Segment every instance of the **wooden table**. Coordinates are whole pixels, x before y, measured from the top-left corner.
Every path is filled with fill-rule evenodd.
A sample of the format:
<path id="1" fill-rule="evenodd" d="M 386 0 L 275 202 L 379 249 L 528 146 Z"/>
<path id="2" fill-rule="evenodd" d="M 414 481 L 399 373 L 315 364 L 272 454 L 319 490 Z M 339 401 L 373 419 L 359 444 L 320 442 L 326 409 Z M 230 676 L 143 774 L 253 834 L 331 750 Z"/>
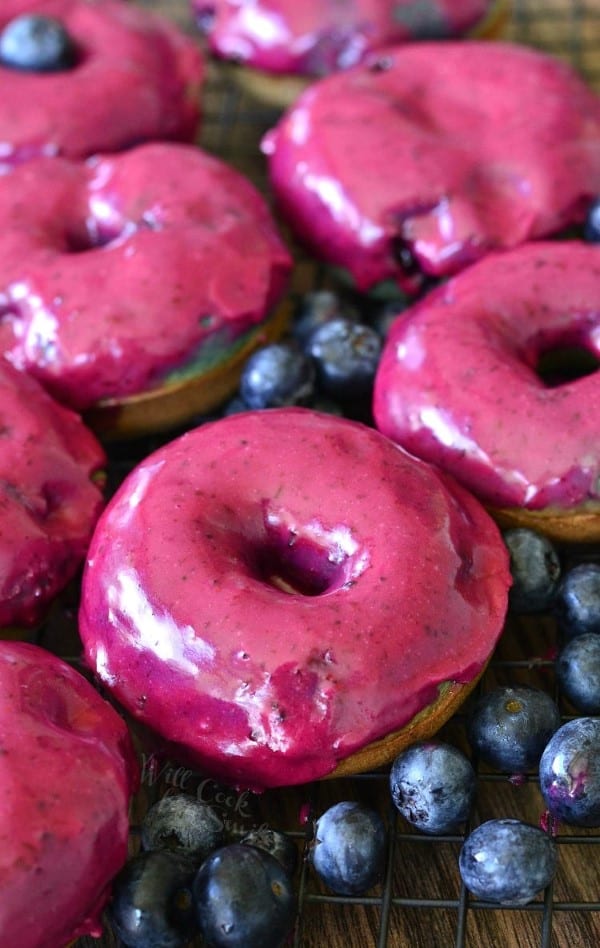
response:
<path id="1" fill-rule="evenodd" d="M 586 948 L 600 943 L 600 905 L 591 911 L 588 903 L 600 900 L 600 832 L 561 831 L 559 869 L 552 892 L 524 910 L 493 909 L 470 902 L 461 887 L 457 866 L 461 837 L 437 839 L 416 835 L 391 812 L 386 772 L 293 790 L 267 793 L 262 798 L 233 794 L 220 798 L 221 813 L 230 826 L 245 830 L 265 821 L 296 834 L 300 847 L 308 826 L 302 821 L 307 805 L 318 815 L 328 804 L 344 799 L 363 799 L 378 807 L 390 825 L 390 855 L 386 882 L 363 900 L 340 900 L 328 895 L 305 866 L 298 881 L 300 910 L 295 945 L 340 948 L 379 946 L 422 948 L 514 946 L 521 948 Z M 507 31 L 510 38 L 540 46 L 574 63 L 600 91 L 600 0 L 514 0 L 513 14 Z M 278 116 L 240 93 L 222 66 L 211 64 L 205 96 L 203 146 L 236 165 L 265 190 L 265 167 L 257 145 L 262 134 Z M 556 644 L 556 631 L 551 620 L 511 620 L 485 680 L 486 689 L 495 682 L 524 682 L 554 689 L 553 665 L 546 658 Z M 474 821 L 510 816 L 538 822 L 544 808 L 534 777 L 519 786 L 482 770 Z M 216 787 L 199 776 L 176 771 L 176 765 L 165 781 L 152 786 L 146 768 L 143 799 L 176 788 L 200 792 L 207 799 L 215 799 Z M 160 11 L 191 31 L 195 30 L 185 0 L 138 0 L 142 5 Z M 307 289 L 317 277 L 312 263 L 299 256 L 294 289 Z M 460 716 L 445 729 L 445 737 L 462 743 L 463 725 Z M 100 945 L 116 945 L 109 932 Z M 91 939 L 80 939 L 79 946 L 99 945 Z"/>

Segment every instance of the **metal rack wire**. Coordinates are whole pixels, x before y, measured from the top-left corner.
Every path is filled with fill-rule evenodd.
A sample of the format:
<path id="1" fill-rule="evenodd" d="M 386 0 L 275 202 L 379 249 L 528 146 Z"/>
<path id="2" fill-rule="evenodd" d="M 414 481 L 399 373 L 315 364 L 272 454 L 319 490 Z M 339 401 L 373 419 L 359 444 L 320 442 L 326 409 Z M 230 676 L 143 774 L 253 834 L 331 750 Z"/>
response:
<path id="1" fill-rule="evenodd" d="M 291 834 L 305 855 L 310 845 L 313 818 L 334 802 L 344 799 L 367 800 L 378 808 L 388 824 L 389 845 L 385 876 L 380 886 L 363 898 L 334 897 L 318 882 L 305 857 L 297 877 L 298 919 L 292 941 L 295 947 L 312 948 L 328 943 L 334 946 L 392 948 L 409 945 L 413 948 L 467 948 L 518 944 L 522 948 L 580 947 L 600 943 L 600 901 L 591 901 L 582 868 L 593 875 L 594 859 L 600 868 L 600 831 L 574 832 L 562 826 L 556 838 L 560 848 L 559 871 L 553 888 L 524 908 L 489 906 L 470 897 L 461 883 L 456 859 L 465 834 L 431 838 L 413 831 L 396 812 L 390 800 L 387 770 L 285 791 L 271 791 L 260 797 L 234 795 L 203 781 L 202 775 L 176 775 L 175 769 L 150 787 L 152 796 L 178 788 L 198 792 L 203 785 L 213 798 L 218 794 L 223 815 L 241 830 L 266 822 Z M 600 2 L 588 0 L 513 0 L 513 15 L 508 31 L 510 38 L 548 50 L 574 64 L 600 92 Z M 225 67 L 211 64 L 205 97 L 202 145 L 248 175 L 265 192 L 265 165 L 258 146 L 263 133 L 275 122 L 279 113 L 252 100 L 232 81 Z M 521 620 L 513 617 L 479 688 L 488 689 L 499 683 L 527 683 L 548 689 L 556 696 L 565 718 L 573 713 L 556 690 L 551 652 L 558 642 L 551 618 Z M 473 823 L 496 816 L 516 816 L 537 823 L 544 809 L 534 774 L 515 782 L 478 764 L 478 794 Z M 115 484 L 154 443 L 121 447 L 113 452 L 110 471 Z M 323 281 L 323 272 L 299 251 L 293 290 L 301 292 Z M 55 648 L 59 637 L 64 654 L 65 624 L 74 617 L 74 603 L 68 618 L 64 615 L 41 631 L 41 642 Z M 446 739 L 464 746 L 464 716 L 458 715 L 441 733 Z M 146 0 L 146 6 L 169 9 L 163 0 Z M 177 3 L 177 19 L 185 23 L 184 7 Z M 97 948 L 98 943 L 83 938 L 78 944 Z M 101 944 L 117 945 L 109 934 Z M 68 648 L 77 648 L 74 632 Z"/>

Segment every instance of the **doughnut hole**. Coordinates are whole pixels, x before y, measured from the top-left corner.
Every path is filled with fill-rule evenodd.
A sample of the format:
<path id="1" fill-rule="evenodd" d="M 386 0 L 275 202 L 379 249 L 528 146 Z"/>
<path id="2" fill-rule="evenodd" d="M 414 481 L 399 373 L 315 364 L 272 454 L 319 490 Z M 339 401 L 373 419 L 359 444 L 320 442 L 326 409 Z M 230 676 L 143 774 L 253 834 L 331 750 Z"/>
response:
<path id="1" fill-rule="evenodd" d="M 593 332 L 593 327 L 588 340 L 581 334 L 566 333 L 549 340 L 545 340 L 542 345 L 538 345 L 534 366 L 536 374 L 545 387 L 553 388 L 570 383 L 595 373 L 600 367 L 600 353 L 598 349 L 598 345 L 594 345 Z"/>
<path id="2" fill-rule="evenodd" d="M 363 570 L 367 561 L 365 552 L 346 528 L 327 529 L 315 523 L 293 526 L 278 518 L 266 516 L 265 521 L 266 532 L 262 540 L 251 547 L 247 563 L 252 574 L 262 582 L 292 595 L 319 596 L 333 592 L 351 584 Z"/>
<path id="3" fill-rule="evenodd" d="M 64 234 L 64 251 L 70 254 L 77 254 L 100 249 L 112 243 L 124 234 L 122 230 L 100 226 L 94 219 L 84 222 L 74 223 Z"/>

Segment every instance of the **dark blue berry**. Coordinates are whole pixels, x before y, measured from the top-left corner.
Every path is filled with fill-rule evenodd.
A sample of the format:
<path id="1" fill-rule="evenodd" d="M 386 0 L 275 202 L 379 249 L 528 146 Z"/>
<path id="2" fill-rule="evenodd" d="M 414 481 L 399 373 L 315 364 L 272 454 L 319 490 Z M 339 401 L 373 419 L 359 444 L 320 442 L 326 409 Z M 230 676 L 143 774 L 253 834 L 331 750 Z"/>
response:
<path id="1" fill-rule="evenodd" d="M 290 876 L 294 876 L 298 860 L 298 850 L 294 842 L 287 834 L 269 827 L 260 827 L 249 832 L 240 840 L 241 844 L 254 846 L 268 853 L 278 860 Z"/>
<path id="2" fill-rule="evenodd" d="M 510 567 L 513 584 L 509 593 L 509 604 L 514 612 L 523 614 L 543 612 L 551 607 L 555 598 L 561 571 L 560 561 L 555 547 L 546 537 L 526 528 L 508 529 L 504 534 L 504 540 L 510 555 Z"/>
<path id="3" fill-rule="evenodd" d="M 553 839 L 537 827 L 513 819 L 497 819 L 481 824 L 466 839 L 459 856 L 459 867 L 461 876 L 466 887 L 476 898 L 496 903 L 512 903 L 524 906 L 552 882 L 556 871 L 557 849 Z"/>
<path id="4" fill-rule="evenodd" d="M 337 293 L 329 290 L 320 290 L 310 292 L 301 297 L 291 326 L 291 333 L 303 349 L 309 338 L 314 331 L 325 323 L 340 317 L 344 317 L 354 322 L 358 322 L 359 318 L 358 311 L 342 300 Z"/>
<path id="5" fill-rule="evenodd" d="M 164 796 L 147 811 L 141 826 L 141 840 L 144 850 L 172 849 L 181 852 L 196 860 L 198 864 L 224 842 L 224 829 L 222 819 L 211 807 L 190 796 L 182 794 Z"/>
<path id="6" fill-rule="evenodd" d="M 522 773 L 537 767 L 540 757 L 553 733 L 560 727 L 561 719 L 557 705 L 546 692 L 527 686 L 519 685 L 498 687 L 480 697 L 471 711 L 467 723 L 467 736 L 472 748 L 482 759 L 501 772 L 512 774 Z"/>
<path id="7" fill-rule="evenodd" d="M 60 21 L 46 16 L 31 14 L 25 14 L 12 20 L 5 26 L 0 35 L 0 62 L 5 66 L 26 71 L 43 72 L 61 71 L 70 68 L 75 64 L 76 54 L 74 43 Z"/>
<path id="8" fill-rule="evenodd" d="M 314 869 L 322 881 L 334 892 L 341 895 L 354 896 L 362 894 L 376 884 L 382 876 L 386 846 L 385 826 L 377 812 L 359 803 L 344 801 L 329 808 L 315 823 L 315 836 L 309 853 Z"/>
<path id="9" fill-rule="evenodd" d="M 469 818 L 476 791 L 476 775 L 469 761 L 463 753 L 453 746 L 444 743 L 431 741 L 416 744 L 399 754 L 392 766 L 390 774 L 390 786 L 393 802 L 400 813 L 411 825 L 428 834 L 442 834 L 452 832 Z"/>
<path id="10" fill-rule="evenodd" d="M 342 402 L 357 400 L 370 396 L 382 349 L 382 341 L 376 331 L 370 327 L 342 317 L 325 323 L 313 332 L 306 343 L 305 351 L 311 356 L 315 363 L 317 372 L 317 384 L 320 391 Z"/>
<path id="11" fill-rule="evenodd" d="M 207 858 L 198 871 L 193 888 L 198 924 L 206 944 L 215 948 L 279 948 L 285 941 L 293 925 L 295 913 L 295 901 L 290 877 L 281 864 L 270 854 L 252 846 L 235 843 L 217 850 Z"/>
<path id="12" fill-rule="evenodd" d="M 577 565 L 566 572 L 563 577 L 558 589 L 555 610 L 559 627 L 564 639 L 569 639 L 585 633 L 600 633 L 600 564 L 590 562 Z"/>
<path id="13" fill-rule="evenodd" d="M 245 363 L 240 380 L 240 395 L 247 407 L 251 409 L 262 409 L 295 405 L 308 405 L 314 393 L 315 381 L 315 368 L 310 359 L 295 344 L 283 342 L 270 344 L 257 350 Z"/>
<path id="14" fill-rule="evenodd" d="M 600 715 L 600 635 L 589 633 L 577 636 L 568 642 L 559 654 L 556 663 L 556 680 L 562 692 L 578 711 L 587 715 Z"/>
<path id="15" fill-rule="evenodd" d="M 589 208 L 585 219 L 583 236 L 585 241 L 592 243 L 600 243 L 600 198 L 596 198 L 592 203 Z"/>
<path id="16" fill-rule="evenodd" d="M 542 755 L 539 767 L 540 787 L 549 812 L 553 817 L 566 823 L 587 827 L 600 826 L 600 717 L 580 717 L 567 722 L 553 735 Z"/>
<path id="17" fill-rule="evenodd" d="M 129 861 L 114 882 L 112 899 L 109 905 L 109 915 L 112 926 L 123 944 L 131 948 L 183 948 L 197 931 L 192 895 L 192 886 L 197 865 L 182 854 L 168 851 L 143 852 Z"/>

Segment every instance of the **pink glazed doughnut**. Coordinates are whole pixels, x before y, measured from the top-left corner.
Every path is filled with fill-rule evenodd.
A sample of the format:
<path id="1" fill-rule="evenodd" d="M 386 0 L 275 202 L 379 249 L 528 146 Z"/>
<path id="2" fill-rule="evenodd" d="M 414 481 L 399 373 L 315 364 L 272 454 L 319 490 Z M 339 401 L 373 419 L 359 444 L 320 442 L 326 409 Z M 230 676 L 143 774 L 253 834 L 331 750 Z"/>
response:
<path id="1" fill-rule="evenodd" d="M 573 241 L 529 244 L 507 253 L 491 255 L 427 296 L 394 324 L 384 350 L 375 383 L 374 414 L 378 429 L 413 454 L 447 470 L 484 502 L 503 526 L 528 526 L 561 541 L 600 541 L 600 255 L 599 248 Z"/>
<path id="2" fill-rule="evenodd" d="M 89 934 L 99 936 L 102 930 L 100 916 L 109 895 L 110 883 L 127 858 L 129 801 L 137 783 L 137 766 L 125 723 L 109 704 L 103 700 L 84 677 L 52 654 L 31 644 L 0 642 L 0 742 L 2 750 L 0 772 L 0 888 L 0 944 L 22 948 L 62 948 L 72 939 Z"/>
<path id="3" fill-rule="evenodd" d="M 566 225 L 582 220 L 591 199 L 600 193 L 600 99 L 569 66 L 533 49 L 507 43 L 461 42 L 411 44 L 391 49 L 360 66 L 321 80 L 304 93 L 264 140 L 272 185 L 283 215 L 316 256 L 348 270 L 361 291 L 392 279 L 410 292 L 421 289 L 425 278 L 451 275 L 495 248 L 506 248 L 562 230 Z"/>
<path id="4" fill-rule="evenodd" d="M 300 783 L 334 773 L 357 772 L 388 761 L 407 743 L 434 733 L 464 699 L 484 669 L 502 628 L 510 582 L 505 545 L 494 522 L 476 501 L 449 478 L 405 454 L 371 427 L 304 409 L 275 409 L 240 414 L 196 428 L 145 459 L 123 484 L 100 521 L 91 545 L 82 586 L 80 630 L 88 663 L 117 700 L 162 737 L 176 756 L 232 784 L 255 789 Z"/>
<path id="5" fill-rule="evenodd" d="M 241 174 L 194 146 L 153 142 L 114 156 L 96 156 L 81 164 L 58 158 L 31 160 L 0 179 L 0 350 L 15 366 L 34 375 L 59 401 L 83 413 L 98 432 L 123 436 L 172 427 L 216 406 L 236 389 L 240 368 L 251 349 L 282 331 L 282 313 L 272 313 L 286 286 L 292 263 L 262 196 Z"/>
<path id="6" fill-rule="evenodd" d="M 146 140 L 167 139 L 191 141 L 195 137 L 199 120 L 199 100 L 204 68 L 197 44 L 167 21 L 122 0 L 2 0 L 0 11 L 0 31 L 12 20 L 25 14 L 35 14 L 54 18 L 61 22 L 76 46 L 77 58 L 72 68 L 50 73 L 26 71 L 0 64 L 0 169 L 42 154 L 81 158 L 99 151 L 118 151 Z"/>
<path id="7" fill-rule="evenodd" d="M 213 55 L 233 62 L 244 68 L 239 71 L 247 88 L 262 98 L 279 105 L 290 104 L 311 80 L 356 65 L 370 52 L 390 44 L 416 40 L 439 39 L 467 35 L 490 36 L 499 33 L 509 12 L 509 0 L 344 0 L 253 0 L 190 0 L 201 29 L 207 34 L 209 49 Z"/>
<path id="8" fill-rule="evenodd" d="M 0 630 L 7 635 L 9 627 L 21 629 L 33 626 L 41 619 L 56 595 L 67 586 L 83 562 L 96 521 L 103 506 L 101 488 L 105 458 L 103 449 L 78 416 L 54 402 L 35 380 L 16 370 L 4 359 L 0 359 Z"/>

